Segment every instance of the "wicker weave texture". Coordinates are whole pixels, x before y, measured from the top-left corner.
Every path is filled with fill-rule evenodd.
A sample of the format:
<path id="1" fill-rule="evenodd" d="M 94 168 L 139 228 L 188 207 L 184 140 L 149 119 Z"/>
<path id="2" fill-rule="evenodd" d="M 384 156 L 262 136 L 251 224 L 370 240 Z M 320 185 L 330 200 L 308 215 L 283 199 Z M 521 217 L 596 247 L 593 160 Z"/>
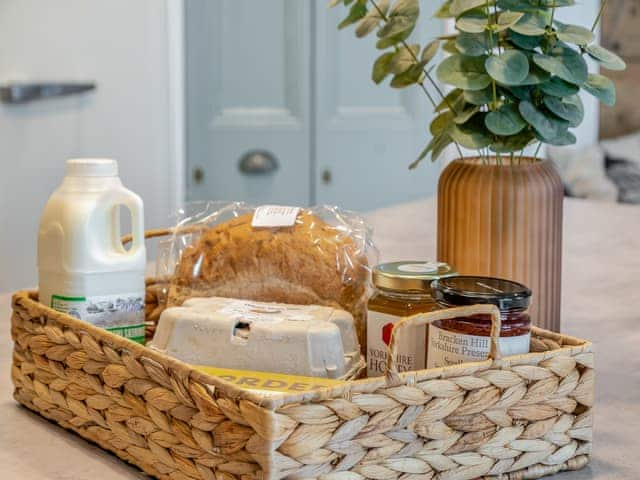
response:
<path id="1" fill-rule="evenodd" d="M 400 375 L 393 385 L 383 378 L 356 381 L 329 390 L 264 398 L 193 370 L 186 365 L 38 304 L 34 293 L 20 292 L 13 299 L 12 333 L 15 343 L 12 371 L 16 400 L 38 413 L 96 443 L 157 478 L 178 480 L 316 478 L 327 480 L 389 480 L 501 478 L 507 480 L 537 478 L 563 470 L 580 468 L 588 462 L 591 450 L 593 400 L 594 396 L 593 356 L 591 343 L 536 329 L 531 343 L 535 353 L 503 359 Z"/>

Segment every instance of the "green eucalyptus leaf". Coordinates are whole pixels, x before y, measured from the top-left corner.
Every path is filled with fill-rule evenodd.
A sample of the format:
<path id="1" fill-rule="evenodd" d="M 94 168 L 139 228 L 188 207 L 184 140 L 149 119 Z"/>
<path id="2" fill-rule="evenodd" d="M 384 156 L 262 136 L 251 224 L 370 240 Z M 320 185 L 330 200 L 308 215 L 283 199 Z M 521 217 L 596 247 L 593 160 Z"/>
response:
<path id="1" fill-rule="evenodd" d="M 440 103 L 436 106 L 435 111 L 437 113 L 450 109 L 450 106 L 455 106 L 456 104 L 463 95 L 463 90 L 457 88 L 450 91 Z"/>
<path id="2" fill-rule="evenodd" d="M 482 33 L 487 30 L 488 25 L 488 21 L 487 17 L 464 16 L 458 19 L 456 23 L 456 27 L 459 31 L 463 32 L 472 33 Z"/>
<path id="3" fill-rule="evenodd" d="M 541 43 L 544 36 L 528 36 L 520 34 L 514 31 L 509 31 L 509 40 L 516 46 L 523 49 L 528 50 L 533 50 L 538 47 L 539 47 Z"/>
<path id="4" fill-rule="evenodd" d="M 381 83 L 387 76 L 390 72 L 389 66 L 393 57 L 396 52 L 386 52 L 377 58 L 373 65 L 372 76 L 372 80 L 377 84 Z"/>
<path id="5" fill-rule="evenodd" d="M 509 10 L 523 12 L 536 12 L 541 8 L 537 5 L 533 5 L 531 1 L 525 0 L 497 0 L 497 5 L 500 9 L 505 10 Z"/>
<path id="6" fill-rule="evenodd" d="M 500 55 L 489 56 L 486 61 L 485 66 L 487 73 L 495 80 L 506 85 L 518 85 L 526 78 L 529 72 L 529 62 L 526 56 L 521 52 L 517 50 L 508 50 Z"/>
<path id="7" fill-rule="evenodd" d="M 382 50 L 390 47 L 395 46 L 400 43 L 407 39 L 411 34 L 415 27 L 415 23 L 411 28 L 405 31 L 401 32 L 396 35 L 388 37 L 383 38 L 377 41 L 376 48 Z"/>
<path id="8" fill-rule="evenodd" d="M 381 39 L 391 39 L 397 37 L 401 34 L 412 31 L 416 23 L 415 19 L 408 17 L 395 17 L 393 18 L 389 18 L 383 27 L 378 31 L 377 36 Z"/>
<path id="9" fill-rule="evenodd" d="M 511 27 L 517 23 L 525 14 L 521 12 L 504 11 L 499 14 L 497 22 L 494 27 L 494 31 L 498 32 L 503 31 Z"/>
<path id="10" fill-rule="evenodd" d="M 530 129 L 522 130 L 519 134 L 503 137 L 498 137 L 490 146 L 491 150 L 498 153 L 510 153 L 522 151 L 527 146 L 535 139 L 534 132 Z"/>
<path id="11" fill-rule="evenodd" d="M 441 62 L 437 70 L 437 75 L 440 81 L 465 90 L 480 90 L 486 88 L 491 82 L 491 78 L 487 73 L 485 69 L 485 64 L 486 56 L 472 57 L 457 54 L 449 57 Z"/>
<path id="12" fill-rule="evenodd" d="M 451 54 L 455 54 L 460 53 L 457 48 L 456 41 L 457 37 L 453 39 L 446 40 L 443 45 L 443 50 L 448 53 Z"/>
<path id="13" fill-rule="evenodd" d="M 408 169 L 415 169 L 421 162 L 429 153 L 429 152 L 433 150 L 435 144 L 441 136 L 434 136 L 427 145 L 421 152 L 417 158 L 409 165 Z"/>
<path id="14" fill-rule="evenodd" d="M 542 69 L 570 83 L 580 86 L 587 80 L 588 71 L 586 62 L 580 54 L 569 48 L 560 46 L 552 49 L 549 55 L 538 54 L 534 54 L 533 61 Z"/>
<path id="15" fill-rule="evenodd" d="M 438 136 L 434 144 L 432 151 L 431 159 L 433 163 L 439 158 L 442 153 L 449 145 L 453 143 L 452 137 L 448 134 Z"/>
<path id="16" fill-rule="evenodd" d="M 420 7 L 419 0 L 397 0 L 389 14 L 391 18 L 398 16 L 406 16 L 411 17 L 415 19 L 419 16 L 420 11 Z"/>
<path id="17" fill-rule="evenodd" d="M 582 117 L 584 117 L 584 105 L 582 101 L 581 97 L 579 94 L 575 94 L 566 97 L 562 99 L 565 103 L 573 105 L 581 112 Z"/>
<path id="18" fill-rule="evenodd" d="M 527 76 L 519 85 L 524 86 L 538 85 L 547 81 L 552 77 L 549 73 L 539 67 L 535 64 L 529 64 L 529 72 Z"/>
<path id="19" fill-rule="evenodd" d="M 462 125 L 453 125 L 449 133 L 455 142 L 464 147 L 470 149 L 478 149 L 486 147 L 491 144 L 492 140 L 484 124 L 484 116 L 486 115 L 483 111 L 475 114 L 472 118 Z"/>
<path id="20" fill-rule="evenodd" d="M 453 0 L 446 0 L 439 8 L 434 15 L 435 18 L 444 19 L 451 18 L 455 16 L 451 13 L 451 7 L 453 3 Z"/>
<path id="21" fill-rule="evenodd" d="M 488 36 L 486 32 L 474 34 L 475 33 L 470 33 L 462 32 L 456 39 L 456 49 L 461 53 L 468 56 L 481 56 L 486 54 L 489 49 Z"/>
<path id="22" fill-rule="evenodd" d="M 467 122 L 471 117 L 479 111 L 479 107 L 471 104 L 467 104 L 458 112 L 453 121 L 457 124 L 463 124 Z"/>
<path id="23" fill-rule="evenodd" d="M 511 94 L 511 96 L 517 99 L 522 100 L 526 100 L 531 101 L 532 99 L 531 88 L 528 86 L 511 86 L 509 87 L 502 87 L 502 90 L 507 91 Z"/>
<path id="24" fill-rule="evenodd" d="M 546 9 L 554 7 L 558 8 L 561 7 L 571 6 L 575 4 L 575 0 L 501 0 L 497 0 L 498 7 L 504 10 L 511 10 L 523 12 L 538 12 L 542 9 Z"/>
<path id="25" fill-rule="evenodd" d="M 519 111 L 525 121 L 529 124 L 545 139 L 552 139 L 560 135 L 563 131 L 567 129 L 569 125 L 567 121 L 553 118 L 552 116 L 540 110 L 528 101 L 522 101 L 519 105 Z"/>
<path id="26" fill-rule="evenodd" d="M 450 110 L 448 110 L 443 113 L 439 115 L 434 118 L 430 125 L 430 132 L 434 137 L 448 131 L 452 127 L 455 114 Z"/>
<path id="27" fill-rule="evenodd" d="M 417 63 L 416 58 L 420 50 L 420 45 L 414 44 L 407 47 L 403 46 L 396 51 L 389 64 L 389 71 L 394 74 L 399 74 L 406 71 Z"/>
<path id="28" fill-rule="evenodd" d="M 466 12 L 485 5 L 487 0 L 453 0 L 449 9 L 450 15 L 457 17 Z"/>
<path id="29" fill-rule="evenodd" d="M 376 29 L 382 20 L 381 11 L 383 15 L 389 10 L 390 0 L 376 0 L 377 9 L 374 7 L 367 13 L 365 17 L 360 20 L 355 30 L 355 33 L 358 38 L 364 37 Z"/>
<path id="30" fill-rule="evenodd" d="M 487 13 L 486 8 L 484 5 L 483 7 L 479 7 L 464 13 L 461 17 L 475 17 L 477 18 L 488 17 Z M 491 18 L 493 18 L 493 14 L 491 14 Z"/>
<path id="31" fill-rule="evenodd" d="M 440 40 L 436 39 L 427 44 L 423 50 L 420 59 L 423 64 L 424 65 L 428 64 L 434 57 L 437 53 L 440 45 Z"/>
<path id="32" fill-rule="evenodd" d="M 559 39 L 565 42 L 580 45 L 586 45 L 594 40 L 594 35 L 592 31 L 584 27 L 576 25 L 565 24 L 555 20 L 556 28 L 556 34 Z"/>
<path id="33" fill-rule="evenodd" d="M 419 64 L 414 64 L 413 66 L 404 72 L 401 73 L 394 76 L 390 84 L 391 87 L 396 88 L 403 88 L 420 82 L 421 78 L 423 74 L 423 67 Z"/>
<path id="34" fill-rule="evenodd" d="M 551 138 L 546 138 L 542 136 L 537 132 L 535 132 L 536 138 L 541 141 L 548 144 L 556 146 L 567 146 L 575 144 L 577 140 L 574 134 L 567 130 L 565 130 L 555 137 Z"/>
<path id="35" fill-rule="evenodd" d="M 446 147 L 453 142 L 449 134 L 445 133 L 433 136 L 431 140 L 428 144 L 422 151 L 417 159 L 409 165 L 409 169 L 413 169 L 417 167 L 422 160 L 431 152 L 431 160 L 434 161 L 439 157 Z"/>
<path id="36" fill-rule="evenodd" d="M 616 101 L 616 94 L 615 87 L 612 81 L 606 77 L 598 74 L 589 74 L 586 82 L 582 86 L 585 90 L 605 104 L 609 106 L 615 105 Z"/>
<path id="37" fill-rule="evenodd" d="M 590 44 L 584 50 L 603 67 L 607 69 L 621 71 L 626 69 L 626 64 L 624 60 L 614 53 L 599 45 L 595 44 Z"/>
<path id="38" fill-rule="evenodd" d="M 347 17 L 343 21 L 339 23 L 338 28 L 342 29 L 357 22 L 361 19 L 366 16 L 367 12 L 367 7 L 366 3 L 367 2 L 363 3 L 359 1 L 352 6 Z"/>
<path id="39" fill-rule="evenodd" d="M 583 120 L 584 111 L 579 108 L 575 105 L 571 103 L 565 103 L 560 98 L 552 96 L 544 96 L 543 102 L 548 109 L 557 116 L 569 122 L 570 127 L 577 127 Z"/>
<path id="40" fill-rule="evenodd" d="M 542 92 L 548 95 L 559 97 L 566 97 L 572 95 L 574 95 L 579 92 L 579 87 L 563 80 L 558 77 L 551 77 L 549 80 L 539 85 L 539 87 Z"/>
<path id="41" fill-rule="evenodd" d="M 527 125 L 527 124 L 521 115 L 516 104 L 511 103 L 502 105 L 499 109 L 487 113 L 485 120 L 485 125 L 493 134 L 506 136 L 514 135 L 522 131 Z"/>
<path id="42" fill-rule="evenodd" d="M 516 24 L 510 27 L 514 32 L 527 36 L 538 36 L 546 34 L 547 22 L 543 15 L 538 13 L 526 13 Z"/>
<path id="43" fill-rule="evenodd" d="M 391 40 L 411 33 L 414 28 L 420 12 L 419 4 L 419 0 L 398 0 L 389 13 L 388 20 L 382 28 L 377 33 L 378 37 L 383 40 Z"/>
<path id="44" fill-rule="evenodd" d="M 479 106 L 485 105 L 493 101 L 493 90 L 490 86 L 486 88 L 481 90 L 472 91 L 470 90 L 465 90 L 463 94 L 465 100 L 469 103 Z"/>
<path id="45" fill-rule="evenodd" d="M 425 148 L 424 148 L 416 159 L 410 164 L 408 168 L 411 170 L 416 168 L 428 154 L 429 152 L 433 147 L 432 143 L 435 141 L 435 137 L 432 137 L 432 138 Z"/>

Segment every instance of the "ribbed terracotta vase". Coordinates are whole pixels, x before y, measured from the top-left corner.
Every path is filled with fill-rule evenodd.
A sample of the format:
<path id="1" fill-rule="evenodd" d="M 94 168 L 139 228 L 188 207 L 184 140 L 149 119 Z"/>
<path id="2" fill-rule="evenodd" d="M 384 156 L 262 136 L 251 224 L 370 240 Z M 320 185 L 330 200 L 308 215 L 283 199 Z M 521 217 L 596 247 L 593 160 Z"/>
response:
<path id="1" fill-rule="evenodd" d="M 454 266 L 462 274 L 494 276 L 522 282 L 533 291 L 530 313 L 534 324 L 555 331 L 560 330 L 563 184 L 551 161 L 529 159 L 498 165 L 494 160 L 486 163 L 476 158 L 466 158 L 454 161 L 445 168 L 439 180 L 438 193 L 438 259 Z"/>

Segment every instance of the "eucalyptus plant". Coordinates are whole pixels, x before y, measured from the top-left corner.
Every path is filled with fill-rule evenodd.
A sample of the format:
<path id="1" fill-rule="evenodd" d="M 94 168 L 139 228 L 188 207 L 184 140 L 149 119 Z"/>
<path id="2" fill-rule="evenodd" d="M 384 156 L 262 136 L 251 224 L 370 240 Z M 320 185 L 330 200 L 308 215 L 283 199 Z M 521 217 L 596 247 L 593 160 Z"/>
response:
<path id="1" fill-rule="evenodd" d="M 390 87 L 399 88 L 418 85 L 433 105 L 436 115 L 430 125 L 431 139 L 411 168 L 429 155 L 435 161 L 449 144 L 454 144 L 462 158 L 462 147 L 476 151 L 485 161 L 494 156 L 500 163 L 505 156 L 512 161 L 522 158 L 525 147 L 537 143 L 536 157 L 542 144 L 562 146 L 574 144 L 577 138 L 570 130 L 582 123 L 585 109 L 578 94 L 581 88 L 609 106 L 616 102 L 615 88 L 611 80 L 599 73 L 589 73 L 585 57 L 591 57 L 604 69 L 621 70 L 626 68 L 625 62 L 614 53 L 594 43 L 594 33 L 608 0 L 602 0 L 600 11 L 590 28 L 562 23 L 556 19 L 556 9 L 573 6 L 576 0 L 446 0 L 437 11 L 436 18 L 454 19 L 456 33 L 439 37 L 423 47 L 409 39 L 416 26 L 420 11 L 419 0 L 354 0 L 332 0 L 331 6 L 342 4 L 350 8 L 348 15 L 339 25 L 340 29 L 354 24 L 356 36 L 361 37 L 377 31 L 377 48 L 384 51 L 373 64 L 372 79 L 377 85 L 391 76 Z M 454 88 L 445 96 L 434 76 L 431 64 L 441 48 L 448 54 L 436 67 L 438 81 Z"/>

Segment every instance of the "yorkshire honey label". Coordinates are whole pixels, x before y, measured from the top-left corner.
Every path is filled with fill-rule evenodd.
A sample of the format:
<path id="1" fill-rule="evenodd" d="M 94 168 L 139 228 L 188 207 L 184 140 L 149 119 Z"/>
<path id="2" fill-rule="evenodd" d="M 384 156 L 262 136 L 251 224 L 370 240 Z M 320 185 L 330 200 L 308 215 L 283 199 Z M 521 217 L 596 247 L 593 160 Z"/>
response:
<path id="1" fill-rule="evenodd" d="M 383 376 L 386 371 L 387 354 L 393 326 L 404 318 L 370 310 L 368 314 L 367 335 L 367 371 L 368 377 Z M 401 372 L 425 369 L 425 352 L 426 326 L 410 326 L 405 328 L 396 340 L 397 344 L 396 368 Z"/>
<path id="2" fill-rule="evenodd" d="M 314 377 L 298 376 L 267 372 L 239 370 L 201 366 L 195 366 L 196 369 L 212 376 L 218 377 L 227 381 L 241 388 L 261 392 L 287 392 L 291 393 L 300 392 L 305 392 L 339 385 L 345 382 L 341 380 L 338 380 Z"/>

